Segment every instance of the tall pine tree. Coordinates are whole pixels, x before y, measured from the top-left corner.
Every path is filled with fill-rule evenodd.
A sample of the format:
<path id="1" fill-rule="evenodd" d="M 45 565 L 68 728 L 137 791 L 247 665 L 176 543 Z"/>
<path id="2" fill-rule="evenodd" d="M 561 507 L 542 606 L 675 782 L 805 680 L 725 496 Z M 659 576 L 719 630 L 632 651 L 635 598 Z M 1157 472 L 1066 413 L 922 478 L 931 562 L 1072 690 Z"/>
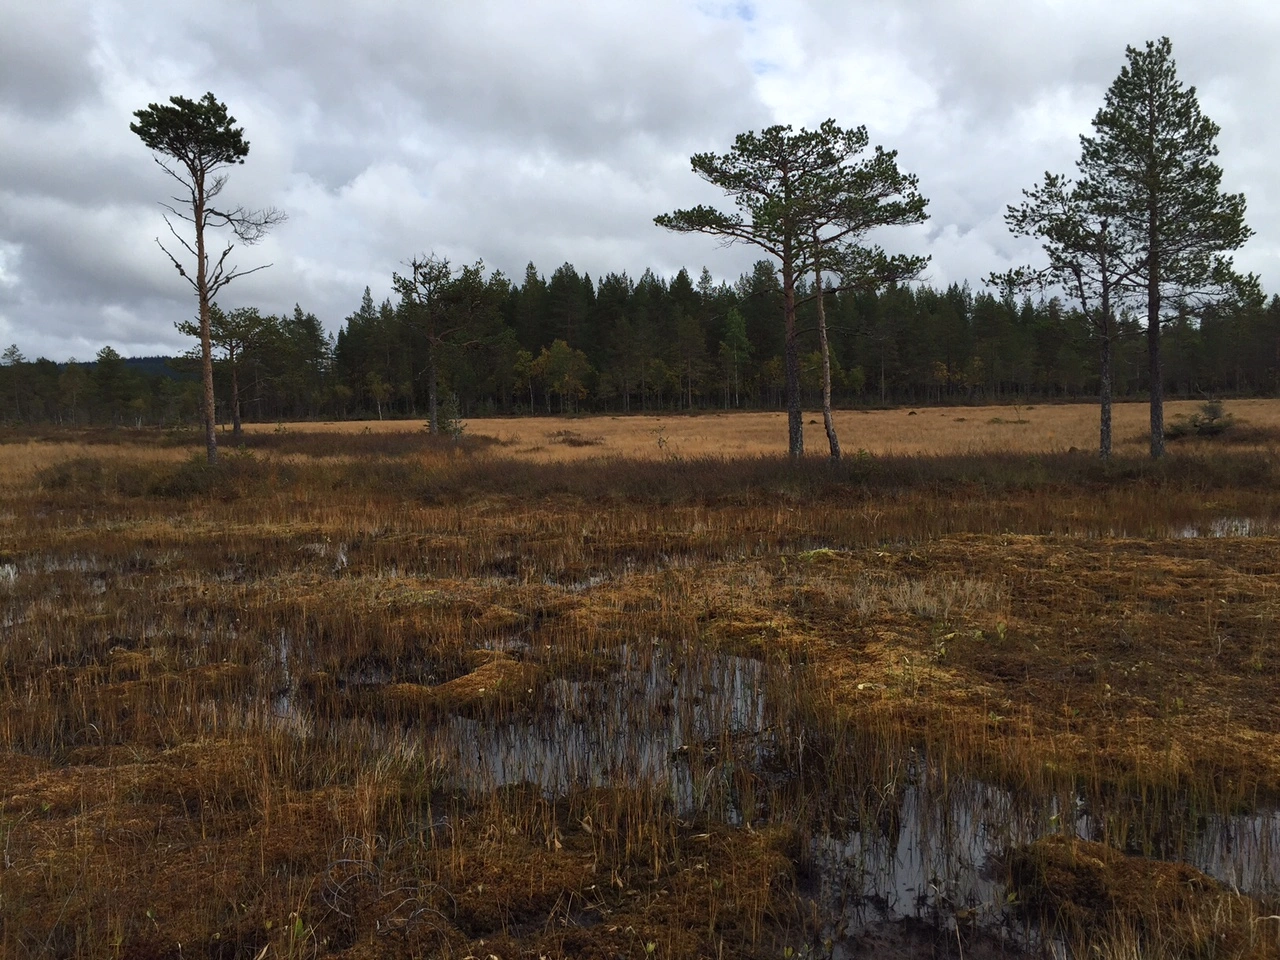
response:
<path id="1" fill-rule="evenodd" d="M 1082 200 L 1119 233 L 1134 283 L 1145 293 L 1150 387 L 1151 456 L 1158 459 L 1164 453 L 1163 378 L 1160 351 L 1161 322 L 1188 302 L 1226 292 L 1236 278 L 1224 253 L 1239 248 L 1252 234 L 1244 222 L 1245 196 L 1221 192 L 1222 169 L 1214 162 L 1219 127 L 1202 114 L 1194 87 L 1184 88 L 1177 76 L 1168 37 L 1146 44 L 1145 49 L 1126 48 L 1128 62 L 1106 93 L 1104 105 L 1093 119 L 1094 136 L 1082 136 L 1081 179 L 1077 189 Z"/>

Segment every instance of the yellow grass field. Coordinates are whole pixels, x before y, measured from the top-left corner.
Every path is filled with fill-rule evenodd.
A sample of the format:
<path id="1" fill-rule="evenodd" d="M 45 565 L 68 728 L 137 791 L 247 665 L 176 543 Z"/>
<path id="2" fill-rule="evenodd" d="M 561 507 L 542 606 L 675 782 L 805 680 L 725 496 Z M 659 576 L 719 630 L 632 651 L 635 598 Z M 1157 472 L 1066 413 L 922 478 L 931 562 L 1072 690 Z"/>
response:
<path id="1" fill-rule="evenodd" d="M 563 460 L 615 456 L 655 459 L 677 456 L 756 456 L 783 453 L 786 448 L 786 414 L 780 412 L 708 412 L 694 414 L 558 417 L 478 418 L 466 422 L 467 435 L 493 437 L 504 444 L 506 453 L 527 455 L 537 460 Z M 1046 453 L 1097 449 L 1100 411 L 1093 403 L 1019 406 L 931 407 L 835 412 L 836 428 L 846 454 L 864 450 L 874 455 L 939 455 L 991 452 Z M 1149 409 L 1145 402 L 1115 404 L 1113 419 L 1114 446 L 1116 454 L 1139 454 L 1145 451 Z M 1225 407 L 1242 425 L 1280 429 L 1280 399 L 1251 399 L 1226 402 Z M 288 424 L 283 429 L 306 431 L 401 432 L 422 429 L 422 419 Z M 806 411 L 805 450 L 816 457 L 826 455 L 827 443 L 819 411 Z M 1191 400 L 1166 403 L 1165 422 L 1197 412 L 1200 404 Z M 245 430 L 266 431 L 281 429 L 275 424 L 250 424 Z"/>

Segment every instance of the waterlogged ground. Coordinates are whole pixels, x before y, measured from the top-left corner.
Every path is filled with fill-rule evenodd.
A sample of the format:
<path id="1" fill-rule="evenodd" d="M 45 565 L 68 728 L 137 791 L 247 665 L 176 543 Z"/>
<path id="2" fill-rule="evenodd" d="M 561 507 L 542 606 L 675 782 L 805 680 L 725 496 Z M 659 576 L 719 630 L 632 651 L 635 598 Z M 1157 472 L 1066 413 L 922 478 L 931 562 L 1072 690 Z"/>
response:
<path id="1" fill-rule="evenodd" d="M 1184 462 L 1161 474 L 1138 463 L 1100 472 L 1071 460 L 792 467 L 674 461 L 650 465 L 587 463 L 562 472 L 445 447 L 277 462 L 262 453 L 210 476 L 183 462 L 61 461 L 50 443 L 46 465 L 0 503 L 0 955 L 20 957 L 753 957 L 931 955 L 1276 956 L 1280 894 L 1280 630 L 1280 564 L 1274 466 L 1264 455 Z"/>

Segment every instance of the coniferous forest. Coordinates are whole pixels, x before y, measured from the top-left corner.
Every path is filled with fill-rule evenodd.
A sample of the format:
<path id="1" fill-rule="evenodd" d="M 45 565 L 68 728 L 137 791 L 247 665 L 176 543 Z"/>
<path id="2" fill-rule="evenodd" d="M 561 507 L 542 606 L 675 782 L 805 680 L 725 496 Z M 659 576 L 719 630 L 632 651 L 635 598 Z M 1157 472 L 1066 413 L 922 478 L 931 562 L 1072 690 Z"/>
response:
<path id="1" fill-rule="evenodd" d="M 368 292 L 331 337 L 318 317 L 297 306 L 291 315 L 271 316 L 246 306 L 215 312 L 213 328 L 220 422 L 356 418 L 426 417 L 430 401 L 431 359 L 436 359 L 438 403 L 462 416 L 782 408 L 784 399 L 781 290 L 774 267 L 764 260 L 733 283 L 681 270 L 674 278 L 616 273 L 593 279 L 566 262 L 548 276 L 530 263 L 519 282 L 477 264 L 456 268 L 432 258 L 448 275 L 434 292 L 435 333 L 402 297 L 376 302 Z M 824 301 L 831 342 L 833 399 L 838 406 L 1096 399 L 1098 389 L 1098 349 L 1086 319 L 1058 299 L 1022 296 L 1005 289 L 923 285 L 869 293 L 826 293 Z M 199 420 L 198 358 L 127 360 L 107 346 L 91 362 L 30 360 L 11 347 L 0 365 L 0 419 L 11 422 L 179 425 Z M 1280 296 L 1183 315 L 1164 329 L 1165 393 L 1182 397 L 1272 395 L 1280 391 Z M 1140 316 L 1121 315 L 1114 362 L 1116 397 L 1144 397 L 1149 387 Z M 802 350 L 801 382 L 806 404 L 819 404 L 822 378 L 813 300 L 797 308 Z"/>

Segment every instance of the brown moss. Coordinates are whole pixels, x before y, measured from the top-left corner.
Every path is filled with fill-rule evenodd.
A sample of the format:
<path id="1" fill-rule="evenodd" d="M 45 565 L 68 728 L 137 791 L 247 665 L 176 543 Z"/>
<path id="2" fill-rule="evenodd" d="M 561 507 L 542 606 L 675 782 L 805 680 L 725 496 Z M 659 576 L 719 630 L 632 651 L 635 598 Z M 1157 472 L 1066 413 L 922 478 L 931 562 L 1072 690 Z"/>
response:
<path id="1" fill-rule="evenodd" d="M 1056 835 L 1012 851 L 1009 862 L 1011 887 L 1027 912 L 1047 918 L 1076 942 L 1095 946 L 1108 940 L 1133 938 L 1145 954 L 1256 958 L 1279 956 L 1279 943 L 1257 924 L 1263 915 L 1257 902 L 1229 889 L 1187 864 L 1163 862 L 1124 854 L 1106 845 Z"/>

